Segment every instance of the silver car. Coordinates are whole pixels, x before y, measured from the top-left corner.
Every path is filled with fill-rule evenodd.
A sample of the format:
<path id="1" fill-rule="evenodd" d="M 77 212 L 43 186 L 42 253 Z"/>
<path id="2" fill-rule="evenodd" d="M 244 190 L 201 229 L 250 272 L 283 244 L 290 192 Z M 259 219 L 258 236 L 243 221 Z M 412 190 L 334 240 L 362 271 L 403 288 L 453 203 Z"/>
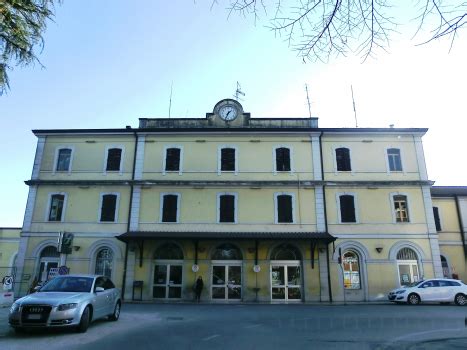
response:
<path id="1" fill-rule="evenodd" d="M 80 332 L 85 332 L 92 321 L 100 318 L 107 317 L 114 321 L 118 320 L 120 314 L 121 302 L 120 292 L 108 277 L 97 275 L 63 275 L 52 279 L 34 293 L 19 299 L 12 305 L 9 315 L 9 324 L 17 331 L 28 328 L 63 327 L 74 327 Z"/>

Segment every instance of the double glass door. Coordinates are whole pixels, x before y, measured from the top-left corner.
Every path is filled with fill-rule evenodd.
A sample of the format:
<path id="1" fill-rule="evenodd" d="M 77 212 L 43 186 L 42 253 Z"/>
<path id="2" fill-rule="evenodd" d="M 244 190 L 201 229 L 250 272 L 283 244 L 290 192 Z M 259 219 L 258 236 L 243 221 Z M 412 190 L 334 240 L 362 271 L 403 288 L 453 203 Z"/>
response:
<path id="1" fill-rule="evenodd" d="M 48 280 L 50 270 L 53 268 L 58 268 L 59 263 L 58 259 L 52 259 L 54 258 L 50 259 L 41 259 L 40 263 L 39 272 L 38 282 L 44 282 Z"/>
<path id="2" fill-rule="evenodd" d="M 176 299 L 182 297 L 182 264 L 156 264 L 154 270 L 153 298 L 166 299 Z"/>
<path id="3" fill-rule="evenodd" d="M 302 283 L 300 263 L 286 263 L 282 264 L 271 264 L 271 297 L 273 301 L 300 301 L 302 298 L 301 293 Z"/>
<path id="4" fill-rule="evenodd" d="M 212 268 L 211 291 L 212 299 L 219 300 L 237 300 L 241 299 L 242 283 L 242 277 L 241 279 L 242 269 L 241 264 L 213 264 Z"/>

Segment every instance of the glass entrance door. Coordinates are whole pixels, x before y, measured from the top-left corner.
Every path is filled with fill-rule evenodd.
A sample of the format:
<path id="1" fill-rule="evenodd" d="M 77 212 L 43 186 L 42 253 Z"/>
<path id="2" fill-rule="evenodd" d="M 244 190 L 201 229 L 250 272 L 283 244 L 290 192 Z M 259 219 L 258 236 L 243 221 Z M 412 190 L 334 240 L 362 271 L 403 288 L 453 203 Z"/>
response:
<path id="1" fill-rule="evenodd" d="M 212 299 L 223 300 L 237 300 L 241 299 L 241 290 L 242 286 L 241 274 L 242 272 L 241 265 L 213 265 L 212 270 L 211 291 Z"/>
<path id="2" fill-rule="evenodd" d="M 40 263 L 39 272 L 39 281 L 37 282 L 44 282 L 48 280 L 50 269 L 54 268 L 58 268 L 59 263 L 57 259 L 51 259 L 53 260 L 47 259 L 41 259 Z"/>
<path id="3" fill-rule="evenodd" d="M 419 281 L 419 271 L 417 261 L 398 261 L 398 265 L 399 281 L 401 286 L 406 285 L 410 283 Z"/>
<path id="4" fill-rule="evenodd" d="M 271 265 L 271 296 L 272 300 L 283 301 L 301 301 L 301 287 L 302 283 L 301 278 L 301 270 L 299 264 L 283 264 L 279 265 Z"/>
<path id="5" fill-rule="evenodd" d="M 153 298 L 168 299 L 174 299 L 182 297 L 182 265 L 168 264 L 156 264 L 154 270 Z"/>

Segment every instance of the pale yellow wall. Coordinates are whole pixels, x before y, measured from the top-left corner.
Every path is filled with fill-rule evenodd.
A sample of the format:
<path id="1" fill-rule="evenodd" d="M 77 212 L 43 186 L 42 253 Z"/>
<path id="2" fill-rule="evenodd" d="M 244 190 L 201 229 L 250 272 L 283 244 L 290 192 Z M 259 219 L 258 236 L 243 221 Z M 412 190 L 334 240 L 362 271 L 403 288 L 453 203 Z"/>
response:
<path id="1" fill-rule="evenodd" d="M 31 231 L 43 231 L 47 232 L 70 231 L 98 232 L 100 231 L 123 232 L 126 230 L 126 226 L 128 219 L 130 188 L 127 186 L 123 187 L 119 186 L 91 186 L 88 188 L 81 188 L 74 186 L 39 186 L 34 209 Z M 119 193 L 118 219 L 117 223 L 98 223 L 100 211 L 100 194 L 109 192 L 114 193 Z M 49 203 L 49 197 L 50 193 L 56 193 L 58 188 L 60 192 L 66 193 L 66 205 L 63 222 L 47 222 L 48 214 L 47 210 Z"/>
<path id="2" fill-rule="evenodd" d="M 110 180 L 131 179 L 133 163 L 135 138 L 131 135 L 111 136 L 100 135 L 80 136 L 68 136 L 47 136 L 41 165 L 40 178 L 46 180 L 57 180 L 61 179 L 68 180 L 76 179 L 85 180 L 89 179 L 98 180 Z M 61 148 L 66 146 L 74 148 L 72 161 L 71 174 L 60 172 L 53 173 L 56 149 Z M 106 154 L 106 147 L 115 147 L 123 147 L 122 175 L 117 172 L 109 172 L 104 174 Z"/>
<path id="3" fill-rule="evenodd" d="M 314 189 L 303 189 L 299 191 L 290 187 L 283 192 L 295 194 L 295 201 L 294 212 L 296 224 L 274 224 L 274 193 L 280 192 L 273 188 L 265 188 L 253 190 L 248 188 L 222 188 L 217 189 L 213 188 L 196 189 L 184 187 L 173 188 L 153 187 L 143 189 L 141 195 L 140 226 L 142 230 L 152 230 L 156 229 L 160 230 L 163 225 L 165 229 L 174 230 L 186 229 L 181 225 L 186 224 L 190 225 L 189 229 L 194 229 L 194 225 L 200 225 L 199 229 L 207 229 L 206 224 L 214 224 L 209 226 L 210 230 L 223 229 L 237 230 L 258 231 L 264 230 L 266 226 L 274 225 L 276 229 L 280 226 L 281 231 L 285 226 L 289 230 L 305 229 L 314 231 L 316 226 Z M 216 224 L 217 216 L 217 194 L 222 192 L 233 192 L 238 194 L 238 203 L 237 224 Z M 178 224 L 169 223 L 160 225 L 160 193 L 174 192 L 180 194 L 180 219 Z"/>
<path id="4" fill-rule="evenodd" d="M 461 236 L 459 222 L 455 200 L 454 198 L 438 198 L 434 197 L 433 200 L 433 206 L 439 208 L 439 213 L 441 225 L 441 231 L 439 231 L 439 241 L 455 241 L 462 242 L 462 238 Z"/>
<path id="5" fill-rule="evenodd" d="M 466 258 L 464 250 L 462 246 L 460 245 L 455 246 L 451 245 L 440 245 L 440 249 L 441 255 L 445 256 L 448 262 L 451 272 L 458 274 L 459 278 L 465 282 L 467 281 L 467 275 Z"/>
<path id="6" fill-rule="evenodd" d="M 174 136 L 146 136 L 143 179 L 184 180 L 236 180 L 240 179 L 277 181 L 282 180 L 309 180 L 313 178 L 311 147 L 311 140 L 305 136 L 301 137 L 281 137 L 253 136 L 249 137 L 227 136 L 218 137 L 201 135 L 197 137 Z M 224 173 L 218 176 L 218 150 L 219 146 L 237 146 L 238 158 L 238 175 Z M 183 174 L 171 173 L 163 175 L 164 147 L 183 146 Z M 274 175 L 273 150 L 277 145 L 292 148 L 292 165 L 295 172 Z"/>
<path id="7" fill-rule="evenodd" d="M 326 186 L 326 199 L 328 223 L 329 229 L 331 233 L 366 233 L 370 234 L 385 233 L 427 233 L 427 228 L 422 193 L 420 188 L 414 187 L 377 187 L 370 189 L 363 187 L 336 187 Z M 337 194 L 347 194 L 356 195 L 355 204 L 356 211 L 358 214 L 358 223 L 339 223 L 338 210 L 339 212 L 338 199 Z M 392 194 L 403 194 L 408 197 L 409 215 L 410 223 L 396 223 L 393 215 L 394 209 L 391 200 Z"/>
<path id="8" fill-rule="evenodd" d="M 18 250 L 21 230 L 20 228 L 4 228 L 0 227 L 0 280 L 5 275 L 9 274 L 13 257 L 17 254 Z"/>
<path id="9" fill-rule="evenodd" d="M 322 138 L 323 160 L 324 165 L 325 179 L 330 180 L 369 180 L 373 181 L 380 180 L 396 180 L 400 181 L 407 180 L 416 180 L 420 179 L 415 144 L 412 135 L 341 135 L 328 135 L 324 134 Z M 336 172 L 335 163 L 335 148 L 345 147 L 350 149 L 351 167 L 353 172 Z M 403 171 L 388 173 L 386 148 L 400 148 L 401 154 Z"/>

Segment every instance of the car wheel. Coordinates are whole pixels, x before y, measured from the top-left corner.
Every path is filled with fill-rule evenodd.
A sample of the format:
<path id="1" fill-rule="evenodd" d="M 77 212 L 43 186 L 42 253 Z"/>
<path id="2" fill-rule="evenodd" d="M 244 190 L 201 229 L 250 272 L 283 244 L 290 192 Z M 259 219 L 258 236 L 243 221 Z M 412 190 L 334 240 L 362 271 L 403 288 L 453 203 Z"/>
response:
<path id="1" fill-rule="evenodd" d="M 418 305 L 420 302 L 420 297 L 416 294 L 413 293 L 408 296 L 407 303 L 410 305 Z"/>
<path id="2" fill-rule="evenodd" d="M 467 304 L 467 297 L 463 294 L 460 293 L 456 295 L 454 300 L 456 305 L 463 306 Z"/>
<path id="3" fill-rule="evenodd" d="M 84 310 L 81 317 L 80 322 L 78 326 L 78 332 L 82 333 L 86 332 L 89 326 L 91 317 L 91 314 L 89 306 L 87 306 Z"/>
<path id="4" fill-rule="evenodd" d="M 115 306 L 114 313 L 109 316 L 109 320 L 113 321 L 117 321 L 119 319 L 121 306 L 120 302 L 118 301 Z"/>
<path id="5" fill-rule="evenodd" d="M 17 327 L 16 328 L 15 326 L 14 331 L 16 334 L 21 334 L 25 333 L 25 329 Z"/>

